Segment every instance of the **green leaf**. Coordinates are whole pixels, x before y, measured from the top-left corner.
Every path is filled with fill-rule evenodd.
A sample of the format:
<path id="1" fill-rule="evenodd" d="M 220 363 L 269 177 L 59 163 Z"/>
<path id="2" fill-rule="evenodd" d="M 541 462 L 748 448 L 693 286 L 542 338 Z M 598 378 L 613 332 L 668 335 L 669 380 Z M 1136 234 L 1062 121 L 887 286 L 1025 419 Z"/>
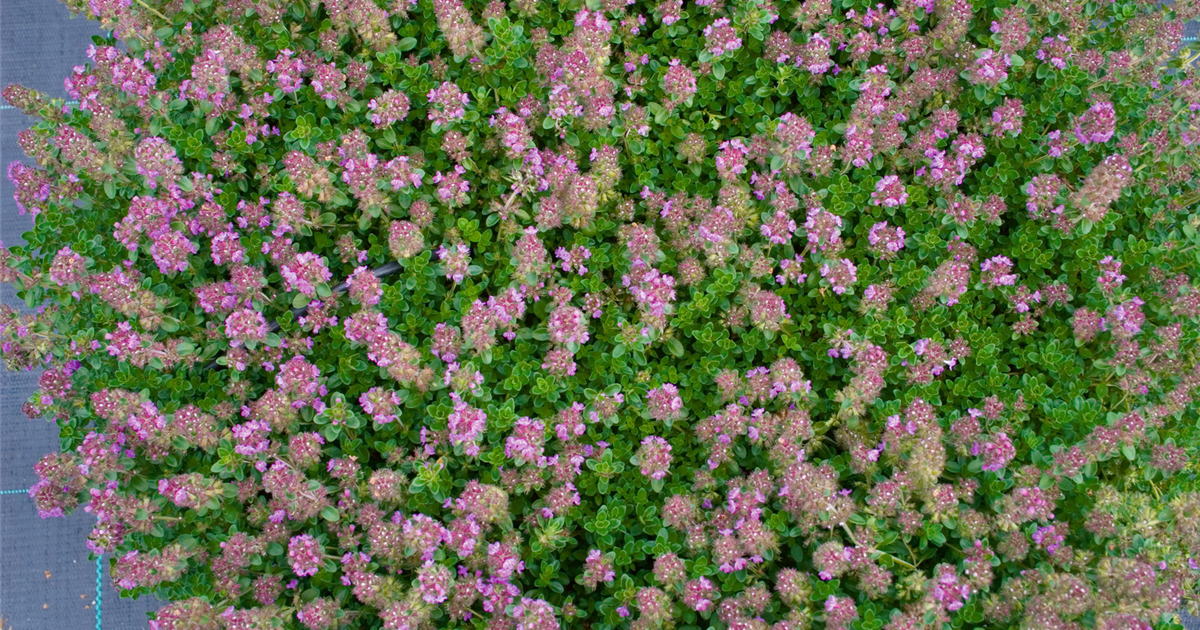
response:
<path id="1" fill-rule="evenodd" d="M 321 510 L 321 515 L 326 521 L 333 522 L 337 522 L 339 518 L 339 513 L 336 507 L 332 506 L 327 506 Z"/>

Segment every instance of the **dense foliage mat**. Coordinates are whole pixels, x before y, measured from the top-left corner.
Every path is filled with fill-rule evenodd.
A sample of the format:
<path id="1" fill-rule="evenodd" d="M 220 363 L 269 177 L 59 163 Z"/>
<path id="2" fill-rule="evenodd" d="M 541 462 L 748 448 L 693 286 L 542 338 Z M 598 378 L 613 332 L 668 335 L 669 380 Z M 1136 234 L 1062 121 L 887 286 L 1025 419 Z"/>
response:
<path id="1" fill-rule="evenodd" d="M 1192 51 L 1180 50 L 1183 21 L 1200 15 L 1197 1 L 902 0 L 874 5 L 858 0 L 663 0 L 394 1 L 352 0 L 67 0 L 110 30 L 65 83 L 77 106 L 13 85 L 4 98 L 41 121 L 19 138 L 36 165 L 9 165 L 18 205 L 35 217 L 25 245 L 0 251 L 0 280 L 16 284 L 30 311 L 3 310 L 3 350 L 9 369 L 45 368 L 26 413 L 58 422 L 63 450 L 41 460 L 32 495 L 47 518 L 83 506 L 98 519 L 89 543 L 127 595 L 156 592 L 172 601 L 153 622 L 159 630 L 290 628 L 700 629 L 1141 628 L 1173 626 L 1175 610 L 1195 603 L 1200 543 L 1197 447 L 1200 89 Z"/>

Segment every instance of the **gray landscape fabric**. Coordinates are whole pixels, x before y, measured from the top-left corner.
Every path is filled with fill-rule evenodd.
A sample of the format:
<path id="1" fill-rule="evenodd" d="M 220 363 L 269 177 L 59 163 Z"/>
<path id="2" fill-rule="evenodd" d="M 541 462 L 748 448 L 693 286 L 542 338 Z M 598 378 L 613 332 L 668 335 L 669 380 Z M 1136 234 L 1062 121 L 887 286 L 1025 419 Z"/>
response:
<path id="1" fill-rule="evenodd" d="M 108 556 L 92 561 L 85 543 L 95 519 L 82 510 L 66 518 L 40 519 L 26 491 L 37 479 L 32 468 L 41 456 L 58 449 L 57 426 L 51 422 L 26 418 L 20 407 L 37 388 L 38 372 L 14 373 L 0 368 L 0 492 L 0 580 L 0 628 L 7 630 L 145 630 L 148 626 L 146 611 L 158 610 L 163 603 L 152 598 L 120 599 L 108 576 Z M 17 83 L 41 90 L 55 97 L 67 98 L 63 82 L 75 66 L 87 62 L 86 51 L 92 36 L 104 34 L 96 22 L 71 17 L 67 9 L 57 0 L 0 0 L 0 86 Z M 23 244 L 22 234 L 31 226 L 30 217 L 18 214 L 13 198 L 13 187 L 6 177 L 0 177 L 0 240 L 7 246 Z M 34 120 L 0 102 L 0 169 L 17 159 L 28 161 L 17 144 L 17 133 L 30 125 Z M 16 307 L 19 302 L 11 286 L 0 286 L 0 301 Z"/>

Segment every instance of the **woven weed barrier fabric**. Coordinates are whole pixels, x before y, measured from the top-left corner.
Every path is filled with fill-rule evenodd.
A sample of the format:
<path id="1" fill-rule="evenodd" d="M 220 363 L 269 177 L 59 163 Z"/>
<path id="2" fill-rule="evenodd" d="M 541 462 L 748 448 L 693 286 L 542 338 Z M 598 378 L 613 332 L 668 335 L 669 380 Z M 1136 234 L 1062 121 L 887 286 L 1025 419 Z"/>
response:
<path id="1" fill-rule="evenodd" d="M 40 519 L 31 500 L 23 491 L 38 479 L 31 468 L 43 454 L 58 450 L 57 426 L 43 420 L 29 420 L 21 411 L 22 404 L 36 390 L 38 374 L 0 371 L 0 491 L 0 560 L 0 626 L 6 630 L 72 630 L 92 628 L 107 630 L 142 630 L 148 627 L 146 611 L 156 610 L 162 603 L 145 597 L 139 601 L 120 599 L 107 574 L 107 557 L 102 560 L 102 576 L 95 561 L 90 560 L 85 541 L 95 519 L 83 510 L 67 518 Z M 0 85 L 18 83 L 42 90 L 56 97 L 67 98 L 63 82 L 75 66 L 86 62 L 86 51 L 92 36 L 103 33 L 95 22 L 71 18 L 66 8 L 55 0 L 0 0 Z M 0 177 L 0 238 L 7 246 L 23 243 L 22 233 L 30 227 L 30 218 L 17 213 L 11 181 Z M 0 163 L 5 167 L 14 160 L 30 161 L 19 149 L 17 133 L 29 126 L 33 120 L 5 105 L 0 111 Z M 16 307 L 19 303 L 14 290 L 6 284 L 0 288 L 0 301 Z"/>

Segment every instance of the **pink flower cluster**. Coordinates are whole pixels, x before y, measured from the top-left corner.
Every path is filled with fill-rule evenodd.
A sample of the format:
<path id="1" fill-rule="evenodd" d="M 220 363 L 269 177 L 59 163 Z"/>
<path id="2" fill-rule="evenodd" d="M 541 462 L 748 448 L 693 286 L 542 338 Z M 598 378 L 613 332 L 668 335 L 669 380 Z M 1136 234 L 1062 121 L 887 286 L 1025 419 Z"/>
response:
<path id="1" fill-rule="evenodd" d="M 336 627 L 339 607 L 337 600 L 329 598 L 320 598 L 304 604 L 296 612 L 297 619 L 304 625 L 307 630 L 329 630 Z"/>
<path id="2" fill-rule="evenodd" d="M 636 260 L 629 274 L 622 277 L 622 284 L 630 289 L 632 295 L 641 310 L 644 323 L 657 328 L 665 327 L 667 313 L 672 311 L 676 295 L 674 287 L 676 282 L 673 276 L 663 274 L 657 269 Z"/>
<path id="3" fill-rule="evenodd" d="M 382 282 L 372 271 L 365 266 L 358 266 L 347 280 L 348 293 L 353 300 L 364 306 L 370 307 L 379 304 L 383 293 Z"/>
<path id="4" fill-rule="evenodd" d="M 121 589 L 132 589 L 140 587 L 154 587 L 162 583 L 175 580 L 183 573 L 187 559 L 196 554 L 185 550 L 177 543 L 163 549 L 160 553 L 155 554 L 141 553 L 136 550 L 129 551 L 117 559 L 112 568 L 112 579 Z"/>
<path id="5" fill-rule="evenodd" d="M 510 159 L 516 159 L 522 156 L 533 147 L 533 140 L 528 126 L 523 118 L 501 106 L 489 120 L 490 125 L 498 131 L 502 143 Z"/>
<path id="6" fill-rule="evenodd" d="M 1121 273 L 1122 267 L 1122 262 L 1116 259 L 1110 254 L 1099 261 L 1098 266 L 1100 273 L 1096 281 L 1098 286 L 1107 294 L 1112 294 L 1115 290 L 1121 286 L 1126 279 L 1126 275 Z"/>
<path id="7" fill-rule="evenodd" d="M 640 466 L 641 473 L 648 478 L 655 480 L 661 480 L 668 474 L 672 458 L 671 453 L 672 447 L 664 438 L 656 436 L 651 436 L 644 438 L 636 455 L 636 459 Z"/>
<path id="8" fill-rule="evenodd" d="M 187 259 L 199 250 L 199 246 L 177 230 L 172 229 L 157 236 L 150 246 L 150 254 L 158 268 L 164 274 L 171 274 L 176 271 L 187 271 L 188 264 Z"/>
<path id="9" fill-rule="evenodd" d="M 466 204 L 469 200 L 470 182 L 463 177 L 466 172 L 465 168 L 457 163 L 452 171 L 448 171 L 445 175 L 440 171 L 435 172 L 433 183 L 438 185 L 438 197 L 452 209 Z"/>
<path id="10" fill-rule="evenodd" d="M 1074 132 L 1077 139 L 1081 145 L 1107 142 L 1112 138 L 1115 132 L 1116 120 L 1116 114 L 1112 102 L 1101 101 L 1093 104 L 1078 120 Z"/>
<path id="11" fill-rule="evenodd" d="M 225 324 L 225 334 L 233 346 L 238 346 L 247 341 L 263 341 L 268 333 L 267 323 L 263 314 L 259 311 L 251 309 L 241 309 L 230 314 L 227 318 Z"/>
<path id="12" fill-rule="evenodd" d="M 332 274 L 321 257 L 311 252 L 304 252 L 295 256 L 294 260 L 286 262 L 279 268 L 285 282 L 286 291 L 297 291 L 308 296 L 316 296 L 317 285 L 326 283 L 332 278 Z"/>
<path id="13" fill-rule="evenodd" d="M 410 221 L 394 221 L 389 228 L 388 246 L 391 253 L 394 257 L 401 260 L 411 258 L 426 248 L 424 237 L 419 227 Z"/>
<path id="14" fill-rule="evenodd" d="M 976 443 L 972 446 L 971 454 L 975 456 L 983 456 L 982 470 L 995 472 L 1002 470 L 1017 454 L 1011 440 L 1005 432 L 1001 431 L 992 435 L 989 441 L 981 443 Z"/>
<path id="15" fill-rule="evenodd" d="M 427 96 L 429 104 L 428 113 L 429 120 L 435 124 L 444 127 L 464 117 L 466 112 L 465 107 L 470 103 L 468 95 L 459 89 L 457 85 L 449 81 L 445 81 L 430 91 Z"/>
<path id="16" fill-rule="evenodd" d="M 611 583 L 615 578 L 615 572 L 613 566 L 613 559 L 607 555 L 603 554 L 599 549 L 591 549 L 586 557 L 582 582 L 586 587 L 594 589 L 601 583 Z"/>
<path id="17" fill-rule="evenodd" d="M 51 281 L 61 287 L 81 283 L 86 273 L 86 260 L 79 254 L 67 246 L 60 249 L 56 254 L 50 268 L 49 275 Z"/>
<path id="18" fill-rule="evenodd" d="M 513 609 L 513 616 L 517 619 L 516 630 L 558 630 L 561 626 L 552 605 L 542 599 L 532 599 L 523 596 L 520 604 Z"/>
<path id="19" fill-rule="evenodd" d="M 940 564 L 936 569 L 932 581 L 930 593 L 935 601 L 944 606 L 946 610 L 951 612 L 961 609 L 971 593 L 971 589 L 958 574 L 954 566 L 946 564 Z"/>
<path id="20" fill-rule="evenodd" d="M 681 65 L 679 59 L 673 59 L 669 64 L 664 77 L 664 88 L 669 98 L 668 105 L 674 107 L 692 97 L 698 91 L 696 75 L 686 65 Z"/>
<path id="21" fill-rule="evenodd" d="M 893 258 L 905 246 L 905 231 L 900 227 L 892 227 L 885 221 L 874 224 L 867 234 L 871 252 L 885 260 Z"/>
<path id="22" fill-rule="evenodd" d="M 209 102 L 216 106 L 225 105 L 225 98 L 231 95 L 231 87 L 230 76 L 225 57 L 221 52 L 210 48 L 203 51 L 198 55 L 193 63 L 191 71 L 191 78 L 183 81 L 179 88 L 179 99 L 194 99 Z"/>
<path id="23" fill-rule="evenodd" d="M 153 136 L 144 139 L 138 144 L 134 152 L 134 156 L 137 172 L 145 177 L 147 185 L 152 189 L 156 189 L 160 183 L 166 186 L 172 185 L 183 172 L 183 166 L 181 161 L 177 156 L 175 148 L 164 138 Z"/>
<path id="24" fill-rule="evenodd" d="M 885 207 L 897 207 L 905 204 L 908 200 L 908 195 L 904 185 L 896 175 L 889 175 L 880 179 L 876 184 L 875 191 L 871 194 L 873 204 Z"/>
<path id="25" fill-rule="evenodd" d="M 1112 203 L 1120 198 L 1133 173 L 1127 157 L 1119 153 L 1108 156 L 1088 174 L 1079 188 L 1069 199 L 1079 209 L 1082 217 L 1093 222 L 1103 221 Z"/>
<path id="26" fill-rule="evenodd" d="M 368 358 L 377 365 L 385 368 L 394 379 L 406 384 L 415 383 L 419 386 L 427 384 L 432 375 L 429 371 L 421 369 L 419 365 L 420 352 L 415 348 L 401 339 L 399 335 L 390 329 L 387 318 L 377 311 L 362 309 L 346 319 L 343 325 L 346 339 L 352 342 L 365 344 L 368 348 Z"/>
<path id="27" fill-rule="evenodd" d="M 802 154 L 805 160 L 811 156 L 812 150 L 811 144 L 815 137 L 815 131 L 807 118 L 786 111 L 781 117 L 774 133 L 774 138 L 777 145 L 777 152 L 788 161 Z"/>
<path id="28" fill-rule="evenodd" d="M 442 32 L 450 49 L 454 55 L 465 58 L 470 56 L 473 52 L 481 49 L 485 41 L 483 29 L 474 22 L 470 11 L 466 8 L 461 0 L 437 0 L 432 3 L 438 27 Z"/>
<path id="29" fill-rule="evenodd" d="M 585 344 L 589 339 L 587 318 L 581 309 L 565 304 L 560 304 L 550 315 L 547 325 L 550 340 L 557 344 Z"/>
<path id="30" fill-rule="evenodd" d="M 841 217 L 818 206 L 809 210 L 804 226 L 809 244 L 821 251 L 830 250 L 836 251 L 842 246 L 840 237 L 843 221 Z"/>
<path id="31" fill-rule="evenodd" d="M 368 103 L 368 108 L 371 112 L 370 119 L 377 128 L 384 128 L 389 127 L 396 122 L 404 120 L 408 115 L 410 108 L 410 101 L 404 93 L 394 89 L 390 89 L 378 97 L 371 99 Z"/>
<path id="32" fill-rule="evenodd" d="M 826 600 L 824 606 L 826 614 L 826 628 L 830 630 L 843 630 L 860 616 L 854 601 L 851 597 L 842 597 L 831 595 Z"/>
<path id="33" fill-rule="evenodd" d="M 112 84 L 133 98 L 139 108 L 144 107 L 157 82 L 157 77 L 152 69 L 146 68 L 145 60 L 127 55 L 121 55 L 117 61 L 112 67 Z"/>
<path id="34" fill-rule="evenodd" d="M 347 76 L 333 61 L 329 63 L 318 63 L 312 69 L 311 85 L 319 98 L 340 101 L 349 99 L 346 82 Z"/>
<path id="35" fill-rule="evenodd" d="M 274 76 L 278 86 L 284 93 L 294 93 L 303 86 L 303 75 L 307 68 L 301 58 L 293 57 L 294 51 L 285 48 L 272 60 L 267 61 L 266 68 Z"/>
<path id="36" fill-rule="evenodd" d="M 739 138 L 721 142 L 715 161 L 719 176 L 725 181 L 735 181 L 746 172 L 746 159 L 750 149 Z"/>
<path id="37" fill-rule="evenodd" d="M 1007 70 L 1012 64 L 1011 56 L 1006 54 L 999 54 L 991 49 L 984 49 L 978 53 L 974 65 L 971 69 L 971 79 L 973 83 L 983 85 L 996 86 L 1007 80 L 1008 76 Z"/>
<path id="38" fill-rule="evenodd" d="M 796 222 L 792 219 L 783 211 L 777 210 L 769 221 L 763 223 L 761 227 L 761 232 L 764 237 L 768 239 L 772 244 L 788 244 L 797 228 Z"/>
<path id="39" fill-rule="evenodd" d="M 196 473 L 189 473 L 159 480 L 158 487 L 159 494 L 165 497 L 178 507 L 191 508 L 196 508 L 205 503 L 208 497 L 205 496 L 206 485 L 203 475 Z"/>
<path id="40" fill-rule="evenodd" d="M 666 383 L 658 387 L 651 389 L 647 395 L 647 407 L 652 418 L 657 421 L 668 421 L 680 418 L 684 416 L 683 402 L 675 385 L 670 383 Z"/>
<path id="41" fill-rule="evenodd" d="M 373 387 L 359 397 L 359 403 L 365 412 L 370 415 L 375 422 L 382 424 L 396 421 L 399 417 L 398 410 L 402 401 L 397 391 L 389 390 L 378 387 Z"/>
<path id="42" fill-rule="evenodd" d="M 461 283 L 469 273 L 470 258 L 469 253 L 469 245 L 460 242 L 448 248 L 444 245 L 440 246 L 437 253 L 439 260 L 444 264 L 444 275 L 455 283 Z"/>
<path id="43" fill-rule="evenodd" d="M 306 534 L 293 536 L 288 543 L 288 558 L 295 574 L 302 577 L 315 575 L 321 566 L 324 551 L 321 545 L 313 536 Z"/>
<path id="44" fill-rule="evenodd" d="M 591 258 L 591 252 L 589 248 L 577 245 L 572 247 L 569 251 L 566 248 L 560 247 L 555 250 L 555 257 L 559 259 L 558 267 L 565 273 L 570 273 L 574 271 L 579 275 L 587 275 L 588 269 L 585 265 L 585 261 Z"/>
<path id="45" fill-rule="evenodd" d="M 473 457 L 479 455 L 479 447 L 478 443 L 486 427 L 487 416 L 484 411 L 470 406 L 461 399 L 456 393 L 452 393 L 451 397 L 454 404 L 454 408 L 448 419 L 449 437 L 451 444 L 462 447 L 464 454 Z"/>
<path id="46" fill-rule="evenodd" d="M 997 131 L 1006 133 L 1009 137 L 1016 137 L 1021 134 L 1026 113 L 1023 103 L 1020 98 L 1005 98 L 1003 104 L 997 106 L 992 115 L 991 120 Z"/>
<path id="47" fill-rule="evenodd" d="M 715 57 L 734 51 L 742 47 L 742 41 L 737 32 L 732 26 L 729 18 L 721 18 L 716 20 L 704 29 L 703 33 L 706 39 L 707 50 Z"/>
<path id="48" fill-rule="evenodd" d="M 791 259 L 784 259 L 780 261 L 780 273 L 775 276 L 777 284 L 786 285 L 790 282 L 799 285 L 805 284 L 808 274 L 803 272 L 803 268 L 804 258 L 798 254 Z"/>
<path id="49" fill-rule="evenodd" d="M 239 454 L 247 456 L 252 456 L 265 451 L 269 448 L 271 442 L 268 438 L 271 428 L 269 422 L 257 420 L 252 420 L 231 427 L 231 431 L 236 441 L 234 451 Z"/>
<path id="50" fill-rule="evenodd" d="M 820 269 L 821 277 L 828 280 L 835 294 L 843 294 L 857 281 L 857 267 L 850 259 L 843 258 L 833 260 L 822 265 Z"/>
<path id="51" fill-rule="evenodd" d="M 1017 279 L 1016 274 L 1011 273 L 1013 266 L 1012 261 L 1008 258 L 1004 256 L 995 256 L 981 263 L 980 267 L 982 280 L 988 286 L 993 288 L 1001 286 L 1013 286 Z"/>
<path id="52" fill-rule="evenodd" d="M 545 424 L 540 420 L 523 417 L 515 421 L 512 434 L 507 438 L 505 445 L 505 456 L 522 464 L 538 462 L 544 452 L 545 432 Z"/>

